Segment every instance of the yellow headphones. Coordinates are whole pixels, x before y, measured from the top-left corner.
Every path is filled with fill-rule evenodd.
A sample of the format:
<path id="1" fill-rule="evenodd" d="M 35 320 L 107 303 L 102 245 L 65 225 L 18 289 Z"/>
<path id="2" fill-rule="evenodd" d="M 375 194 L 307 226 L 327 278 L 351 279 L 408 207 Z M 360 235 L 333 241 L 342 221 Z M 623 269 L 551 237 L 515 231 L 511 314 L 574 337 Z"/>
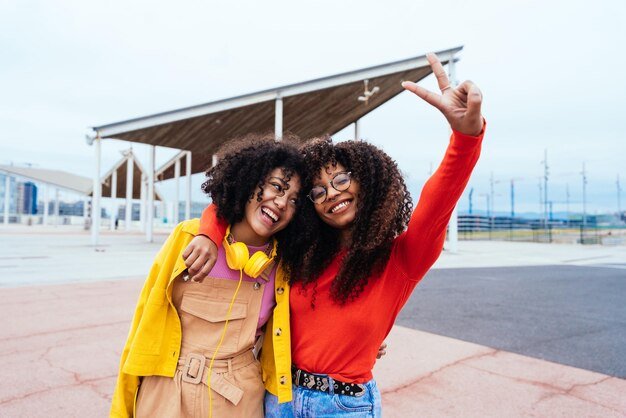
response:
<path id="1" fill-rule="evenodd" d="M 272 249 L 269 257 L 264 251 L 257 251 L 251 257 L 247 246 L 241 242 L 235 242 L 230 232 L 230 226 L 228 226 L 223 242 L 223 246 L 225 250 L 228 267 L 234 270 L 243 270 L 249 277 L 256 278 L 270 266 L 274 262 L 274 258 L 276 254 L 276 241 L 272 239 Z"/>

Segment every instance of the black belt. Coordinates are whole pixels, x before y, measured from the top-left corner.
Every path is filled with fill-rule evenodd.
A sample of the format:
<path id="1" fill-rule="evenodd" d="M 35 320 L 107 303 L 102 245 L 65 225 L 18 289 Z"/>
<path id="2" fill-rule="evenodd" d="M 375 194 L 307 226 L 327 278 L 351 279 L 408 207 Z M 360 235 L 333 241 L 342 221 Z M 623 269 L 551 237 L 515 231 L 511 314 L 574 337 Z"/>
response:
<path id="1" fill-rule="evenodd" d="M 293 384 L 310 389 L 328 393 L 330 392 L 330 381 L 328 376 L 324 375 L 319 375 L 310 373 L 292 366 L 292 374 Z M 366 391 L 364 384 L 351 383 L 347 383 L 332 379 L 333 385 L 333 392 L 336 394 L 340 394 L 357 397 L 362 397 Z"/>

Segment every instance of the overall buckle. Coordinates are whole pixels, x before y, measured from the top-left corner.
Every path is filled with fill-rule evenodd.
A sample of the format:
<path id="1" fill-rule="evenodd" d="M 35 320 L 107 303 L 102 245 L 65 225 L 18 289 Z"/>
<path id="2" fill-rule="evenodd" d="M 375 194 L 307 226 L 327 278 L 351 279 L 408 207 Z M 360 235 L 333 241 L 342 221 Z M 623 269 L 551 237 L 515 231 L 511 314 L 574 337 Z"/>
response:
<path id="1" fill-rule="evenodd" d="M 182 370 L 182 381 L 194 384 L 198 384 L 202 381 L 202 377 L 204 373 L 204 369 L 206 361 L 205 356 L 199 354 L 193 353 L 189 353 L 186 357 L 185 363 Z"/>

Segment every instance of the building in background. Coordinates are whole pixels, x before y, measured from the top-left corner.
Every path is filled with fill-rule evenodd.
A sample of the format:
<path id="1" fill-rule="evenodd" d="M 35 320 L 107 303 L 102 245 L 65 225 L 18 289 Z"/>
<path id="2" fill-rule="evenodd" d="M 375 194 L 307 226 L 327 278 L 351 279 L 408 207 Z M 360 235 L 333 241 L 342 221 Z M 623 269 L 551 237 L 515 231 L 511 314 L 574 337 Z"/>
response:
<path id="1" fill-rule="evenodd" d="M 37 203 L 37 187 L 34 182 L 26 181 L 17 181 L 17 200 L 16 204 L 17 213 L 20 214 L 32 215 L 37 214 L 38 210 Z"/>
<path id="2" fill-rule="evenodd" d="M 16 204 L 17 201 L 16 196 L 16 180 L 13 176 L 9 176 L 9 213 L 13 215 L 16 214 L 17 205 Z M 5 189 L 6 185 L 6 181 L 7 173 L 0 173 L 0 204 L 3 204 L 5 197 L 6 190 Z"/>

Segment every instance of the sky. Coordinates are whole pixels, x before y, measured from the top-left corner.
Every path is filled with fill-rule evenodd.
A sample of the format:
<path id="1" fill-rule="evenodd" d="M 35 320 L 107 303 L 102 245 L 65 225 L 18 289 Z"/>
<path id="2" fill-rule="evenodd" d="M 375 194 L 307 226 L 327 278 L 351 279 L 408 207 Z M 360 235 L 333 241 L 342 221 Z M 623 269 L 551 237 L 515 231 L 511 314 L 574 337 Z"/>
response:
<path id="1" fill-rule="evenodd" d="M 570 211 L 580 210 L 582 199 L 582 164 L 586 163 L 588 210 L 593 213 L 617 211 L 617 175 L 626 185 L 626 143 L 622 125 L 626 88 L 624 43 L 626 39 L 626 2 L 617 0 L 579 1 L 316 1 L 226 2 L 190 1 L 0 1 L 0 163 L 65 170 L 92 177 L 94 172 L 94 150 L 84 141 L 90 127 L 138 117 L 389 62 L 463 45 L 457 70 L 459 80 L 471 79 L 483 90 L 483 112 L 488 124 L 482 155 L 459 207 L 467 211 L 469 190 L 473 188 L 474 210 L 484 210 L 493 172 L 495 212 L 510 211 L 510 180 L 515 178 L 516 212 L 539 211 L 539 186 L 545 149 L 548 154 L 550 199 L 556 211 L 564 211 L 569 188 Z M 415 200 L 429 174 L 442 158 L 450 131 L 445 120 L 434 108 L 405 92 L 360 120 L 363 138 L 383 148 L 400 164 Z M 118 140 L 103 142 L 103 172 L 118 160 L 129 144 Z M 175 149 L 157 148 L 157 166 L 175 153 Z M 205 199 L 200 192 L 202 174 L 193 178 L 194 200 Z M 134 150 L 146 166 L 147 147 L 135 143 Z M 166 196 L 173 196 L 172 181 L 158 186 Z M 432 75 L 421 82 L 426 88 L 436 89 Z M 352 128 L 336 134 L 338 140 L 349 139 Z"/>

